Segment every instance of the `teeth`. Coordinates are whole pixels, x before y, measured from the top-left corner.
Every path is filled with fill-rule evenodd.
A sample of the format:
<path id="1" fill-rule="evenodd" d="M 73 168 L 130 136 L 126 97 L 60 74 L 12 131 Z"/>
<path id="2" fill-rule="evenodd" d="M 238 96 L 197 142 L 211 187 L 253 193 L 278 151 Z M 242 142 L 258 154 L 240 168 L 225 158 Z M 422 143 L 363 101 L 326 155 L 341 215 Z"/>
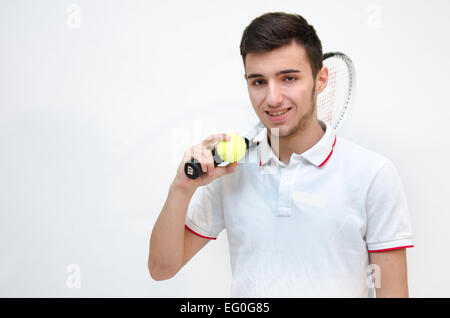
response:
<path id="1" fill-rule="evenodd" d="M 284 111 L 275 113 L 271 112 L 268 113 L 272 116 L 278 116 L 283 114 L 287 112 L 288 111 L 290 110 L 288 109 L 287 109 Z"/>

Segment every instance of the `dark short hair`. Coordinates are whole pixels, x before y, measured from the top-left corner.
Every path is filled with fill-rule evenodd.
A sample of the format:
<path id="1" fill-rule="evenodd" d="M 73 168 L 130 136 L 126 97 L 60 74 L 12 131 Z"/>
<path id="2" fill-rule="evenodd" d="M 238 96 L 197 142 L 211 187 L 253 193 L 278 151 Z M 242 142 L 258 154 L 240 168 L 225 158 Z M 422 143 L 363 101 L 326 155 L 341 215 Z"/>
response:
<path id="1" fill-rule="evenodd" d="M 245 66 L 245 58 L 248 53 L 258 53 L 267 52 L 272 50 L 289 44 L 294 40 L 299 44 L 305 47 L 311 68 L 314 79 L 322 67 L 322 61 L 323 55 L 321 42 L 314 29 L 302 16 L 295 14 L 290 14 L 282 12 L 272 12 L 266 13 L 254 19 L 245 29 L 243 33 L 240 45 L 240 52 Z"/>

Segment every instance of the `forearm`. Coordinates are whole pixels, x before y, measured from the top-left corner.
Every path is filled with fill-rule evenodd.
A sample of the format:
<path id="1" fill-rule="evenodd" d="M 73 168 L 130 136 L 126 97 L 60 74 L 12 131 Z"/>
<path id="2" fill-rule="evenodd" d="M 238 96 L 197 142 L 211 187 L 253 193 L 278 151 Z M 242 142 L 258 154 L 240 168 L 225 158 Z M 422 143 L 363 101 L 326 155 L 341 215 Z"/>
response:
<path id="1" fill-rule="evenodd" d="M 394 273 L 388 268 L 384 267 L 381 270 L 380 284 L 376 285 L 376 298 L 409 298 L 408 285 L 406 273 L 402 273 L 400 272 Z M 382 276 L 384 272 L 384 277 Z"/>
<path id="2" fill-rule="evenodd" d="M 181 189 L 177 187 L 176 183 L 172 183 L 169 189 L 169 193 L 163 208 L 153 228 L 150 240 L 149 267 L 152 277 L 157 278 L 168 278 L 176 273 L 181 266 L 183 261 L 184 245 L 184 233 L 186 213 L 193 194 L 195 190 L 190 191 Z"/>
<path id="3" fill-rule="evenodd" d="M 374 276 L 376 291 L 376 298 L 383 298 L 390 297 L 388 298 L 401 297 L 409 297 L 408 288 L 407 268 L 406 249 L 398 249 L 400 250 L 395 250 L 383 252 L 370 253 L 370 257 L 371 263 L 375 265 L 376 272 Z"/>

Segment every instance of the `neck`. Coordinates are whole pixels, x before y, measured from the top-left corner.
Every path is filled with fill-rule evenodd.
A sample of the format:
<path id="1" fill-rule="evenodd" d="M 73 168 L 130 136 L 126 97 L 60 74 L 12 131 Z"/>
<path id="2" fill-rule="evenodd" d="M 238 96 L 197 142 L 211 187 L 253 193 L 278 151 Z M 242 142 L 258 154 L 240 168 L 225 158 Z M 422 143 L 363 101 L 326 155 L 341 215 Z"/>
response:
<path id="1" fill-rule="evenodd" d="M 312 147 L 321 139 L 325 132 L 324 131 L 317 120 L 310 120 L 306 126 L 299 128 L 296 132 L 291 135 L 284 137 L 278 138 L 278 147 L 275 145 L 271 145 L 271 138 L 270 129 L 268 129 L 268 140 L 273 152 L 279 159 L 279 160 L 287 165 L 289 164 L 292 153 L 300 154 L 306 151 Z"/>

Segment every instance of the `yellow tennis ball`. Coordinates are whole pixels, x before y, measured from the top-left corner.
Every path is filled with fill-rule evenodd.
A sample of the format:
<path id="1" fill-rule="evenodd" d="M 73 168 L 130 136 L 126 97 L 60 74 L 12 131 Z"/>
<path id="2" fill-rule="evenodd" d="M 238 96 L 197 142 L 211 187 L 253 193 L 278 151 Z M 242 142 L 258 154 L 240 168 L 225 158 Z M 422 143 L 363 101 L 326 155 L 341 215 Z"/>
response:
<path id="1" fill-rule="evenodd" d="M 246 150 L 246 144 L 244 138 L 238 134 L 233 133 L 231 134 L 227 134 L 231 137 L 229 140 L 219 141 L 216 147 L 216 151 L 218 155 L 224 162 L 228 162 L 232 163 L 241 160 L 245 156 Z"/>

